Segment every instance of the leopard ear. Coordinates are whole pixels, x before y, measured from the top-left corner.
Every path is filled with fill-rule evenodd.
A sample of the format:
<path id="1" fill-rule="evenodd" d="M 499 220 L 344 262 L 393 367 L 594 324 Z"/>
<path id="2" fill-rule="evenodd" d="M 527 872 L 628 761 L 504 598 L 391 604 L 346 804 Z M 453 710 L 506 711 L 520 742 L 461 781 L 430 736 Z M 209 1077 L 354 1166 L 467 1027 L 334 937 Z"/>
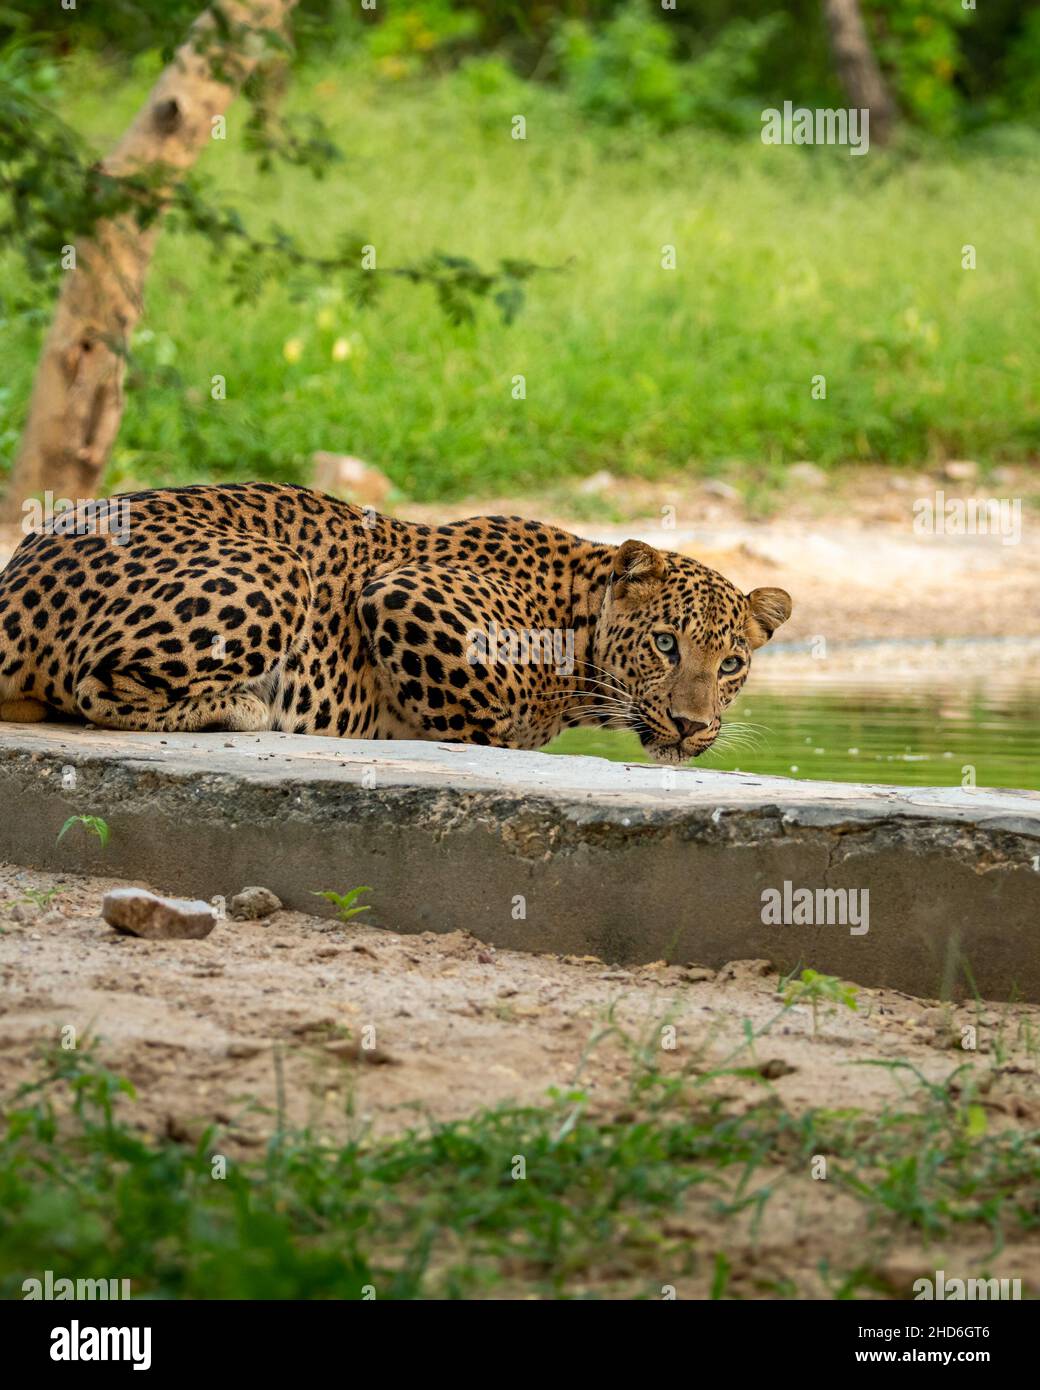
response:
<path id="1" fill-rule="evenodd" d="M 660 586 L 666 570 L 665 557 L 652 547 L 642 542 L 629 539 L 617 548 L 613 568 L 614 594 L 617 599 L 628 598 L 637 601 L 650 597 Z"/>
<path id="2" fill-rule="evenodd" d="M 758 648 L 770 639 L 776 629 L 789 619 L 792 609 L 792 600 L 787 592 L 778 588 L 757 588 L 747 595 L 748 615 L 746 626 L 747 639 L 752 649 Z"/>

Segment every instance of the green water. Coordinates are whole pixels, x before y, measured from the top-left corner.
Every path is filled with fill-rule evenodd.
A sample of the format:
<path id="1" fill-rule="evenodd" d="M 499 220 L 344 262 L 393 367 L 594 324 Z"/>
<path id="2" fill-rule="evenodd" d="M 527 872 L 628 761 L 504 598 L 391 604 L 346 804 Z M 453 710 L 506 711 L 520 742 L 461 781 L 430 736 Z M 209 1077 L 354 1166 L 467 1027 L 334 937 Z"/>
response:
<path id="1" fill-rule="evenodd" d="M 971 769 L 977 786 L 1040 790 L 1040 678 L 1004 681 L 999 676 L 925 682 L 911 675 L 904 676 L 905 688 L 855 681 L 807 683 L 770 679 L 768 672 L 756 677 L 723 719 L 757 725 L 753 746 L 707 752 L 692 766 L 812 779 L 938 786 L 970 785 Z M 634 733 L 586 728 L 567 731 L 544 750 L 551 753 L 588 754 L 625 762 L 649 762 Z"/>

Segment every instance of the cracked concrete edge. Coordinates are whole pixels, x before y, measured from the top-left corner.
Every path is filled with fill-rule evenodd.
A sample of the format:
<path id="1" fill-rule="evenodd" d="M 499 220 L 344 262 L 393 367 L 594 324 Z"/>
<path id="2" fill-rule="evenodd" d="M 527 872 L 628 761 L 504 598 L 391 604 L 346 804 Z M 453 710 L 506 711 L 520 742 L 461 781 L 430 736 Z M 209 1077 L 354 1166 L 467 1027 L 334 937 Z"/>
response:
<path id="1" fill-rule="evenodd" d="M 715 806 L 677 801 L 562 797 L 523 791 L 450 789 L 435 785 L 364 786 L 358 781 L 300 781 L 308 772 L 247 781 L 226 773 L 186 773 L 138 763 L 72 755 L 78 783 L 69 814 L 99 814 L 116 805 L 122 815 L 150 813 L 161 796 L 164 815 L 174 821 L 183 816 L 228 826 L 269 824 L 273 829 L 293 821 L 327 829 L 408 822 L 440 839 L 475 819 L 499 826 L 504 847 L 521 858 L 539 859 L 545 851 L 562 855 L 593 843 L 602 848 L 678 835 L 683 842 L 747 847 L 782 838 L 793 841 L 819 834 L 822 843 L 865 841 L 864 837 L 882 837 L 914 854 L 927 846 L 968 862 L 979 873 L 1017 864 L 1040 852 L 1040 818 L 991 816 L 974 820 L 961 808 L 939 815 L 922 806 L 903 807 L 852 800 L 841 806 L 810 806 L 765 802 L 752 806 Z M 0 789 L 16 787 L 25 798 L 60 780 L 54 768 L 41 768 L 35 756 L 0 749 Z"/>
<path id="2" fill-rule="evenodd" d="M 888 820 L 978 825 L 1040 838 L 1040 793 L 949 787 L 929 788 L 819 782 L 697 768 L 667 769 L 646 765 L 613 764 L 596 757 L 552 757 L 538 753 L 425 743 L 352 741 L 270 734 L 227 740 L 221 735 L 134 735 L 48 724 L 0 727 L 0 760 L 13 774 L 46 779 L 68 764 L 98 777 L 98 794 L 137 792 L 158 776 L 173 796 L 180 784 L 192 800 L 205 789 L 216 799 L 222 793 L 260 802 L 265 789 L 284 801 L 287 786 L 297 789 L 296 804 L 308 799 L 307 815 L 337 818 L 359 791 L 431 802 L 422 794 L 442 792 L 449 798 L 503 799 L 525 805 L 592 807 L 599 818 L 624 824 L 632 814 L 657 821 L 741 815 L 779 815 L 785 824 L 839 827 Z"/>
<path id="3" fill-rule="evenodd" d="M 884 984 L 928 997 L 979 992 L 986 998 L 1040 999 L 1040 954 L 1035 949 L 1040 880 L 1033 863 L 1040 852 L 1040 799 L 1012 794 L 965 796 L 881 788 L 874 799 L 858 790 L 713 773 L 691 781 L 692 793 L 647 795 L 600 767 L 594 793 L 553 785 L 560 759 L 484 752 L 493 771 L 546 768 L 545 787 L 460 778 L 457 753 L 378 745 L 345 757 L 280 757 L 278 765 L 221 756 L 219 734 L 157 759 L 154 736 L 135 736 L 129 747 L 113 736 L 0 738 L 0 858 L 45 869 L 66 869 L 139 879 L 165 892 L 227 898 L 251 882 L 271 888 L 288 906 L 331 913 L 315 892 L 371 884 L 377 920 L 401 930 L 467 930 L 499 947 L 595 955 L 620 963 L 668 959 L 717 966 L 735 958 L 763 957 L 782 970 L 805 965 L 867 984 Z M 761 890 L 788 881 L 811 886 L 870 891 L 870 933 L 856 938 L 841 926 L 765 927 L 761 920 Z M 106 849 L 81 829 L 55 843 L 66 818 L 103 815 L 112 832 Z M 76 768 L 76 788 L 62 787 L 62 768 Z M 363 785 L 362 774 L 376 767 L 377 786 Z"/>

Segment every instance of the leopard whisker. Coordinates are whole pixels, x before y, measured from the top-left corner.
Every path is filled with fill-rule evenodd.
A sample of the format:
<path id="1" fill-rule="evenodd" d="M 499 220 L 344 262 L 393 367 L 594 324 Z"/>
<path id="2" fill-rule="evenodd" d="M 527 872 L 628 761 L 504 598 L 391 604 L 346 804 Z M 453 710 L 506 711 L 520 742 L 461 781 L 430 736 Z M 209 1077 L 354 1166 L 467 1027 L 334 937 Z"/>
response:
<path id="1" fill-rule="evenodd" d="M 574 718 L 590 716 L 600 716 L 622 718 L 627 718 L 631 712 L 630 708 L 622 706 L 594 705 L 588 705 L 567 709 L 561 712 L 564 718 Z"/>
<path id="2" fill-rule="evenodd" d="M 632 702 L 613 696 L 603 695 L 596 692 L 578 691 L 576 692 L 559 692 L 546 696 L 545 700 L 583 700 L 588 704 L 601 706 L 605 708 L 613 707 L 620 708 L 628 708 Z"/>
<path id="3" fill-rule="evenodd" d="M 596 715 L 600 715 L 623 719 L 629 716 L 630 710 L 623 708 L 614 709 L 602 706 L 585 706 L 563 712 L 565 718 L 575 718 Z"/>
<path id="4" fill-rule="evenodd" d="M 748 734 L 738 733 L 729 734 L 724 731 L 716 736 L 715 743 L 727 746 L 733 744 L 759 748 L 765 746 L 765 740 Z"/>
<path id="5" fill-rule="evenodd" d="M 618 681 L 614 674 L 596 663 L 582 659 L 578 663 L 590 668 L 598 673 L 602 676 L 607 678 L 605 682 L 599 682 L 610 686 L 626 695 L 629 694 Z"/>

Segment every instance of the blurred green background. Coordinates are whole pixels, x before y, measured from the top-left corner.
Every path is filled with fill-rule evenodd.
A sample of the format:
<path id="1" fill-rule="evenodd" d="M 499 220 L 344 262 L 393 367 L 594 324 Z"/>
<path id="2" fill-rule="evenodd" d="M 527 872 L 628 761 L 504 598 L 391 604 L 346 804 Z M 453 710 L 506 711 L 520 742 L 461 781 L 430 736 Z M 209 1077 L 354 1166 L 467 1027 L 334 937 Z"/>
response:
<path id="1" fill-rule="evenodd" d="M 819 3 L 713 0 L 667 12 L 647 0 L 524 5 L 381 0 L 375 13 L 335 0 L 304 0 L 294 26 L 294 65 L 279 104 L 287 120 L 318 116 L 342 157 L 261 169 L 249 145 L 245 99 L 229 108 L 227 141 L 212 141 L 197 170 L 208 197 L 235 209 L 256 236 L 280 226 L 320 256 L 349 234 L 375 246 L 380 266 L 413 262 L 438 249 L 490 266 L 512 256 L 554 268 L 527 281 L 525 306 L 510 325 L 486 302 L 471 323 L 452 324 L 427 287 L 394 281 L 373 306 L 360 307 L 347 283 L 259 274 L 244 299 L 228 275 L 227 250 L 171 225 L 162 235 L 131 354 L 127 411 L 105 487 L 246 476 L 308 481 L 313 450 L 354 454 L 383 469 L 405 496 L 423 500 L 544 488 L 566 475 L 770 472 L 801 458 L 832 468 L 869 460 L 899 466 L 965 456 L 987 466 L 1034 457 L 1040 446 L 1037 230 L 1040 214 L 1040 7 L 990 0 L 973 11 L 937 0 L 863 0 L 864 19 L 901 114 L 892 146 L 853 159 L 846 148 L 763 146 L 760 112 L 770 105 L 843 106 Z M 32 60 L 26 83 L 101 155 L 115 143 L 200 5 L 174 0 L 164 7 L 83 1 L 71 17 L 50 4 L 0 11 L 0 38 Z M 56 286 L 11 243 L 0 255 L 0 470 L 9 468 L 23 423 L 37 355 Z M 215 374 L 227 378 L 226 400 L 209 395 Z M 811 379 L 826 376 L 827 399 L 812 399 Z M 976 248 L 977 269 L 962 268 L 963 246 Z M 526 140 L 511 138 L 515 115 L 526 119 Z M 675 269 L 661 268 L 664 246 L 675 246 Z M 526 399 L 513 399 L 516 376 L 526 378 Z"/>

